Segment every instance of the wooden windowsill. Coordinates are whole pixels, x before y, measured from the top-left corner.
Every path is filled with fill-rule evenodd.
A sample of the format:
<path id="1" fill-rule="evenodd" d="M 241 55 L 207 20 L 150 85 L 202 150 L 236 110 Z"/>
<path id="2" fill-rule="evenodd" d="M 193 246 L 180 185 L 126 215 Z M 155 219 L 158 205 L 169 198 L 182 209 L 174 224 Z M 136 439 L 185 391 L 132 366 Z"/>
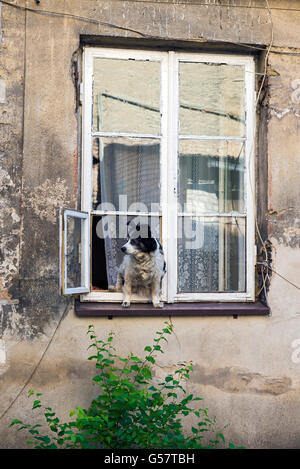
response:
<path id="1" fill-rule="evenodd" d="M 78 317 L 134 317 L 146 316 L 151 317 L 174 316 L 195 316 L 231 316 L 235 317 L 242 316 L 266 316 L 270 315 L 270 308 L 259 301 L 251 303 L 237 303 L 232 302 L 228 303 L 204 302 L 183 303 L 165 304 L 163 308 L 155 308 L 149 303 L 134 303 L 128 308 L 123 308 L 120 303 L 83 302 L 76 300 L 75 305 L 75 312 Z"/>

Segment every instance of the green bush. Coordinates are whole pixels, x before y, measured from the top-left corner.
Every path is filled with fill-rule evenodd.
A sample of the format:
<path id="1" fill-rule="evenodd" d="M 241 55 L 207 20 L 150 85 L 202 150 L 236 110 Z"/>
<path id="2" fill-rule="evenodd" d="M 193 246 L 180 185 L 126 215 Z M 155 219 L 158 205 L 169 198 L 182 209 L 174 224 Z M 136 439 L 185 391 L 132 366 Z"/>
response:
<path id="1" fill-rule="evenodd" d="M 10 426 L 18 425 L 18 430 L 27 430 L 27 443 L 38 449 L 78 448 L 83 449 L 108 448 L 122 449 L 126 448 L 137 449 L 187 449 L 214 448 L 226 445 L 223 433 L 216 430 L 215 419 L 209 418 L 207 409 L 196 408 L 196 403 L 202 399 L 186 393 L 185 387 L 193 368 L 192 363 L 185 362 L 179 365 L 174 373 L 167 375 L 164 380 L 155 379 L 153 372 L 157 354 L 164 353 L 163 346 L 167 341 L 167 337 L 172 333 L 173 327 L 169 322 L 165 322 L 163 330 L 156 333 L 152 346 L 145 346 L 143 359 L 131 354 L 125 358 L 116 354 L 113 344 L 114 333 L 110 333 L 106 340 L 98 340 L 93 326 L 89 326 L 87 334 L 92 342 L 88 349 L 93 349 L 93 355 L 87 359 L 95 361 L 97 374 L 92 380 L 99 386 L 100 391 L 87 410 L 79 407 L 69 413 L 75 419 L 67 423 L 61 423 L 52 408 L 43 406 L 40 399 L 41 393 L 29 392 L 29 396 L 34 396 L 33 410 L 43 407 L 46 421 L 51 435 L 40 435 L 41 425 L 24 424 L 20 419 L 13 420 Z M 188 431 L 184 425 L 184 419 L 190 415 L 195 422 Z M 207 444 L 203 443 L 205 434 L 210 436 Z M 227 447 L 235 448 L 230 442 Z"/>

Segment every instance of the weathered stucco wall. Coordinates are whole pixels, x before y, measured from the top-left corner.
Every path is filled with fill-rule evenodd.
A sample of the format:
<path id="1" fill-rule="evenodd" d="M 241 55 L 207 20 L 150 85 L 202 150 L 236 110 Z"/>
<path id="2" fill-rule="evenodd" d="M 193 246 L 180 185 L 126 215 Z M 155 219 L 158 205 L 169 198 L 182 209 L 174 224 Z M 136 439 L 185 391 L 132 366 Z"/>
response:
<path id="1" fill-rule="evenodd" d="M 30 403 L 26 398 L 28 388 L 43 392 L 47 402 L 63 417 L 76 405 L 88 406 L 94 391 L 91 384 L 92 366 L 87 360 L 87 325 L 93 323 L 100 337 L 113 329 L 120 351 L 140 353 L 163 323 L 163 319 L 145 318 L 84 319 L 76 317 L 71 303 L 58 295 L 58 207 L 63 206 L 74 208 L 78 206 L 80 132 L 76 64 L 80 57 L 80 35 L 98 35 L 199 41 L 212 40 L 268 47 L 273 34 L 273 46 L 269 56 L 269 75 L 259 119 L 257 164 L 258 170 L 258 214 L 262 232 L 273 244 L 273 269 L 299 286 L 300 245 L 299 185 L 300 151 L 299 141 L 300 121 L 300 14 L 298 1 L 270 0 L 271 13 L 263 0 L 252 1 L 253 8 L 236 8 L 250 3 L 242 0 L 218 2 L 233 5 L 229 7 L 215 5 L 213 1 L 187 2 L 183 5 L 166 2 L 151 2 L 83 0 L 42 0 L 38 6 L 34 0 L 10 0 L 13 4 L 46 12 L 52 11 L 102 21 L 95 24 L 65 16 L 52 16 L 2 5 L 0 60 L 0 225 L 1 229 L 0 252 L 0 416 L 6 410 L 32 373 L 54 332 L 59 319 L 65 310 L 65 315 L 43 359 L 27 387 L 0 422 L 0 444 L 2 448 L 25 447 L 22 435 L 7 426 L 14 417 L 31 420 Z M 293 340 L 300 338 L 299 308 L 300 290 L 273 274 L 268 297 L 273 315 L 266 317 L 173 318 L 176 335 L 171 337 L 167 353 L 162 357 L 156 372 L 163 375 L 180 360 L 194 360 L 195 370 L 190 387 L 195 394 L 205 398 L 204 402 L 221 426 L 230 423 L 225 435 L 234 442 L 253 448 L 300 447 L 300 365 L 294 355 Z"/>

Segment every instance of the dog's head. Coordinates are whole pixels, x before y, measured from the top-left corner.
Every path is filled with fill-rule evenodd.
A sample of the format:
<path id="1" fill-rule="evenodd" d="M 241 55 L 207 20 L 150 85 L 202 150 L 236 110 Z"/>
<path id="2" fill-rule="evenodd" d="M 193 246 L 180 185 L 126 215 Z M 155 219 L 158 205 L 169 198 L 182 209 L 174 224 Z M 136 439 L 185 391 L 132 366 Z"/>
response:
<path id="1" fill-rule="evenodd" d="M 124 254 L 132 255 L 136 255 L 140 253 L 148 253 L 154 252 L 157 248 L 157 244 L 156 240 L 152 236 L 151 231 L 149 225 L 141 225 L 138 223 L 134 229 L 128 230 L 128 241 L 123 245 L 121 249 Z"/>

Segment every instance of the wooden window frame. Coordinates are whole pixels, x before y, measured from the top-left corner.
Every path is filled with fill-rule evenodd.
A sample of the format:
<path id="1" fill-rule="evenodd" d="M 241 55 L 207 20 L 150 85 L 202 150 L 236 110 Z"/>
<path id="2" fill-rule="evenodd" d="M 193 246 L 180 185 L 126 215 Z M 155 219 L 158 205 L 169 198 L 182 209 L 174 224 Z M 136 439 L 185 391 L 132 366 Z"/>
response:
<path id="1" fill-rule="evenodd" d="M 161 71 L 161 111 L 162 115 L 160 140 L 161 146 L 161 171 L 162 191 L 161 196 L 162 238 L 168 269 L 163 285 L 163 300 L 168 303 L 193 302 L 255 302 L 255 269 L 256 257 L 255 234 L 255 157 L 254 153 L 255 125 L 255 94 L 254 81 L 255 71 L 254 58 L 249 55 L 241 55 L 227 54 L 163 51 L 85 47 L 83 54 L 83 106 L 82 159 L 81 210 L 91 215 L 103 215 L 108 212 L 100 212 L 91 208 L 92 195 L 92 139 L 97 136 L 107 136 L 111 133 L 92 131 L 92 114 L 93 64 L 94 58 L 109 58 L 143 60 L 160 60 L 162 64 Z M 197 139 L 208 140 L 212 139 L 244 141 L 246 174 L 245 178 L 246 200 L 246 288 L 246 292 L 176 293 L 177 283 L 177 259 L 176 238 L 173 234 L 177 232 L 177 212 L 173 213 L 177 203 L 178 130 L 178 81 L 178 67 L 179 61 L 218 63 L 233 65 L 241 65 L 245 67 L 245 100 L 246 132 L 244 137 L 238 137 L 196 136 Z M 91 291 L 79 297 L 82 302 L 119 302 L 123 299 L 121 293 Z M 126 134 L 126 136 L 159 138 L 157 135 Z M 89 258 L 85 262 L 91 262 Z"/>

